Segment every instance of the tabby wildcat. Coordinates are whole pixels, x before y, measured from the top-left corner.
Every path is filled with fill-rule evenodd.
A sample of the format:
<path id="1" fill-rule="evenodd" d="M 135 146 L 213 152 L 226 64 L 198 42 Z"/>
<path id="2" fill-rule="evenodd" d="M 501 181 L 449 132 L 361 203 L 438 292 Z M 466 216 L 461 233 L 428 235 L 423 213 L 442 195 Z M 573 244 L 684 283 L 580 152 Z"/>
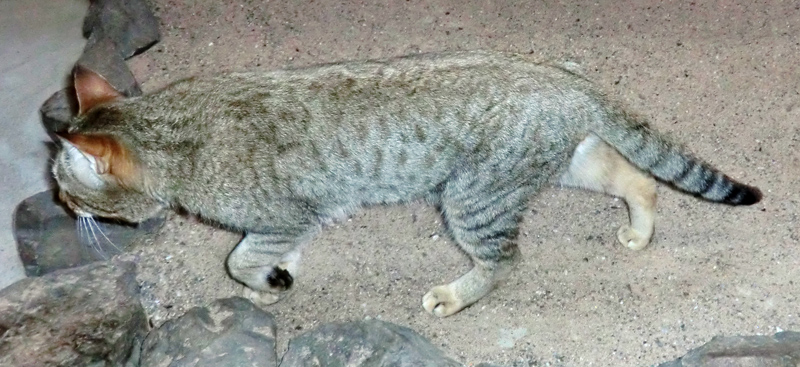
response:
<path id="1" fill-rule="evenodd" d="M 136 222 L 149 218 L 165 208 L 179 208 L 247 234 L 226 259 L 230 275 L 253 290 L 250 296 L 263 302 L 291 286 L 298 267 L 301 246 L 311 241 L 325 223 L 346 216 L 362 206 L 405 202 L 423 197 L 438 207 L 451 237 L 472 258 L 473 269 L 450 284 L 435 287 L 423 297 L 423 308 L 438 316 L 448 316 L 481 299 L 510 269 L 517 250 L 518 223 L 530 197 L 548 183 L 589 189 L 623 197 L 629 207 L 630 223 L 618 229 L 619 242 L 634 250 L 645 248 L 653 234 L 656 197 L 654 177 L 681 190 L 715 202 L 746 206 L 760 201 L 760 190 L 738 183 L 685 152 L 609 101 L 585 79 L 560 67 L 535 63 L 519 55 L 479 52 L 438 55 L 419 55 L 385 60 L 333 64 L 294 70 L 230 74 L 181 80 L 157 92 L 142 97 L 123 98 L 100 75 L 78 68 L 73 77 L 81 111 L 67 132 L 61 134 L 62 146 L 52 169 L 60 188 L 60 198 L 79 215 L 110 217 Z"/>

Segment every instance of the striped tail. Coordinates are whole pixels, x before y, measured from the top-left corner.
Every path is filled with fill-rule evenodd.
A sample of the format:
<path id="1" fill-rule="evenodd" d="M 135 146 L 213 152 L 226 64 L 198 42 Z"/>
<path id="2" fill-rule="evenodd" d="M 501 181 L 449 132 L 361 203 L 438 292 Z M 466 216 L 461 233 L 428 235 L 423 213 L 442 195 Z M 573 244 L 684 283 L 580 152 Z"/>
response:
<path id="1" fill-rule="evenodd" d="M 622 111 L 613 121 L 608 121 L 594 133 L 617 150 L 633 164 L 644 171 L 648 172 L 661 181 L 669 183 L 680 190 L 703 198 L 710 201 L 734 205 L 751 205 L 760 201 L 763 195 L 758 188 L 740 183 L 736 181 L 682 150 L 677 146 L 669 142 L 644 124 L 636 122 Z"/>

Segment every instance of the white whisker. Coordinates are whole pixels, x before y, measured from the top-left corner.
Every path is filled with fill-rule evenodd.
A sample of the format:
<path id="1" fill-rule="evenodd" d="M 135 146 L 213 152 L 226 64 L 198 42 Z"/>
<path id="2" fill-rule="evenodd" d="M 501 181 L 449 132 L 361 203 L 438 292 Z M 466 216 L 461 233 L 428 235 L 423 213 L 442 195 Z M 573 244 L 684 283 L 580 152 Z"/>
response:
<path id="1" fill-rule="evenodd" d="M 94 240 L 94 246 L 93 246 L 103 258 L 103 259 L 107 259 L 107 257 L 105 253 L 102 249 L 100 245 L 100 241 L 96 235 L 94 228 L 92 225 L 93 218 L 89 217 L 85 217 L 87 221 L 87 226 L 89 229 Z"/>
<path id="2" fill-rule="evenodd" d="M 84 217 L 80 216 L 79 215 L 78 219 L 79 239 L 83 241 L 89 241 L 90 246 L 92 244 L 89 240 L 86 227 L 85 226 Z"/>
<path id="3" fill-rule="evenodd" d="M 79 241 L 83 244 L 87 244 L 91 249 L 96 250 L 86 227 L 85 218 L 84 216 L 78 216 Z"/>
<path id="4" fill-rule="evenodd" d="M 101 226 L 93 219 L 95 218 L 91 218 L 89 223 L 94 224 L 95 228 L 96 227 L 98 232 L 105 238 L 107 242 L 113 246 L 118 252 L 122 252 L 122 250 L 109 239 L 102 230 Z"/>
<path id="5" fill-rule="evenodd" d="M 98 251 L 96 245 L 93 241 L 89 232 L 86 221 L 86 217 L 83 216 L 79 216 L 79 220 L 81 232 L 81 239 L 87 243 L 90 249 Z"/>
<path id="6" fill-rule="evenodd" d="M 76 229 L 78 233 L 78 239 L 81 240 L 82 236 L 82 221 L 80 216 L 78 217 L 77 218 L 76 225 Z"/>

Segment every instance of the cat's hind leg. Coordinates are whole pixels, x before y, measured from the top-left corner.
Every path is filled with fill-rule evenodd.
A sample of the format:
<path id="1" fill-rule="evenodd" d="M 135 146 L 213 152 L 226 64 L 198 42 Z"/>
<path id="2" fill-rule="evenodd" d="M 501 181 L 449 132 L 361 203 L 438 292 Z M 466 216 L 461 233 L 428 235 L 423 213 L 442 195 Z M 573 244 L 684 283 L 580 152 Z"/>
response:
<path id="1" fill-rule="evenodd" d="M 291 287 L 298 272 L 302 248 L 319 232 L 319 226 L 304 226 L 302 227 L 275 227 L 268 229 L 264 229 L 259 233 L 248 232 L 243 239 L 230 254 L 227 261 L 228 269 L 232 277 L 246 285 L 245 296 L 260 306 L 277 302 Z"/>
<path id="2" fill-rule="evenodd" d="M 425 310 L 439 317 L 449 316 L 477 301 L 489 292 L 511 272 L 519 251 L 515 241 L 518 231 L 519 219 L 526 206 L 530 188 L 511 185 L 506 189 L 498 189 L 493 181 L 502 181 L 494 177 L 487 179 L 487 175 L 471 173 L 448 182 L 440 196 L 439 204 L 442 216 L 455 241 L 471 258 L 473 267 L 470 271 L 451 283 L 434 287 L 423 298 L 423 306 Z"/>
<path id="3" fill-rule="evenodd" d="M 605 193 L 623 198 L 628 205 L 630 222 L 620 227 L 617 233 L 618 240 L 627 247 L 634 250 L 640 250 L 647 246 L 654 231 L 654 223 L 656 204 L 656 183 L 654 179 L 631 164 L 613 148 L 594 135 L 590 135 L 582 141 L 576 149 L 567 171 L 561 177 L 559 183 L 565 186 L 582 188 Z"/>

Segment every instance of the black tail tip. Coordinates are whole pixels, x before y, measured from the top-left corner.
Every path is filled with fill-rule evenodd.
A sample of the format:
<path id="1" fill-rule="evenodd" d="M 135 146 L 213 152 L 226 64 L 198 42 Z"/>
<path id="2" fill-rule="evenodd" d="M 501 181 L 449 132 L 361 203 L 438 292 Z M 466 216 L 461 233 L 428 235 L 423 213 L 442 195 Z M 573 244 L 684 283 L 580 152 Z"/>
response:
<path id="1" fill-rule="evenodd" d="M 740 205 L 747 206 L 755 204 L 761 201 L 763 196 L 761 191 L 757 188 L 752 186 L 740 185 L 741 186 L 736 186 L 728 196 L 726 203 L 734 205 Z"/>

